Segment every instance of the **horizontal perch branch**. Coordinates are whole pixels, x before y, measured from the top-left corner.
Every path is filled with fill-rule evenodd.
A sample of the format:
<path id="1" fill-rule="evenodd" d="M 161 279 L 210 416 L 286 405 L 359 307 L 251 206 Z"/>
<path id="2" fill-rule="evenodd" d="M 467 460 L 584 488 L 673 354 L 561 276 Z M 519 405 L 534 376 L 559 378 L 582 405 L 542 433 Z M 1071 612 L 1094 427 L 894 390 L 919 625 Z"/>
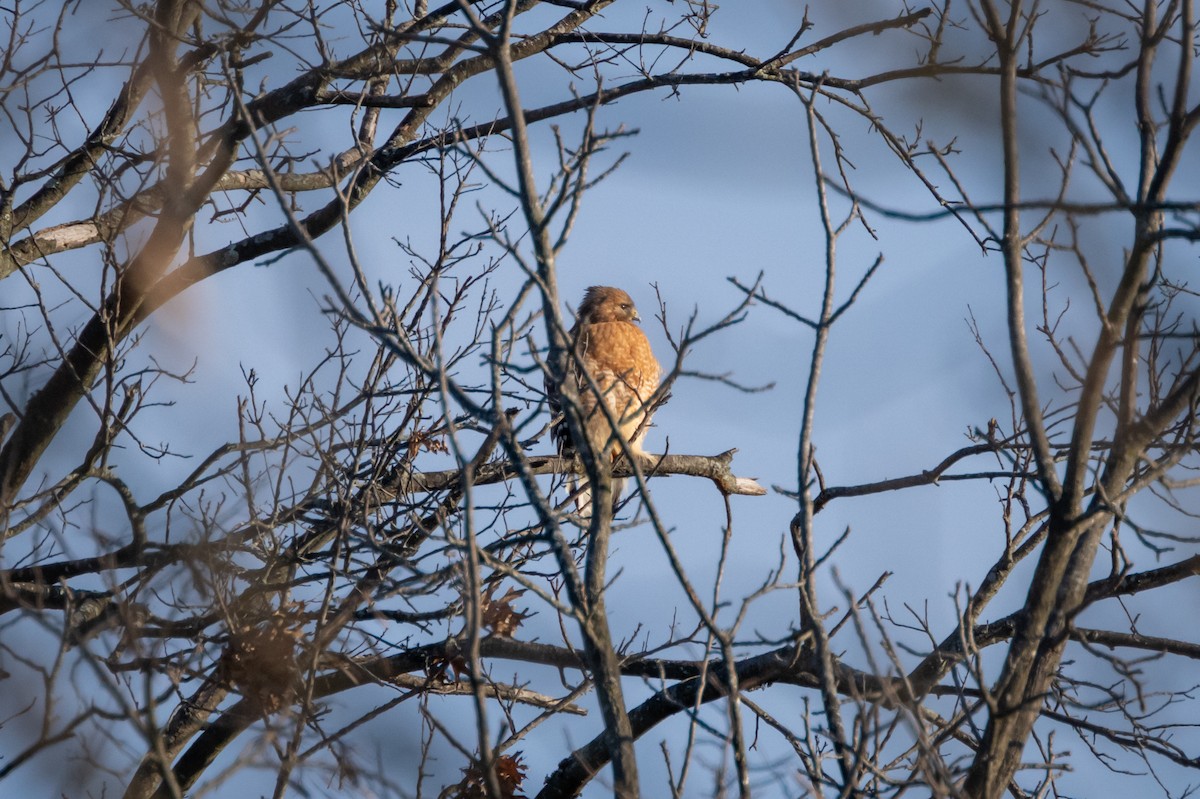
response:
<path id="1" fill-rule="evenodd" d="M 674 475 L 683 475 L 711 479 L 724 495 L 762 496 L 768 492 L 755 479 L 735 476 L 730 467 L 736 448 L 714 456 L 684 455 L 645 455 L 639 460 L 642 471 L 647 478 Z M 457 488 L 461 485 L 462 473 L 458 468 L 444 471 L 396 473 L 385 480 L 380 488 L 399 496 Z M 565 474 L 578 471 L 578 464 L 574 459 L 548 455 L 529 457 L 526 462 L 528 471 L 534 475 Z M 472 484 L 481 485 L 498 483 L 518 477 L 519 471 L 517 467 L 506 461 L 494 461 L 477 468 Z M 629 462 L 623 459 L 613 465 L 613 477 L 628 477 L 634 474 Z"/>

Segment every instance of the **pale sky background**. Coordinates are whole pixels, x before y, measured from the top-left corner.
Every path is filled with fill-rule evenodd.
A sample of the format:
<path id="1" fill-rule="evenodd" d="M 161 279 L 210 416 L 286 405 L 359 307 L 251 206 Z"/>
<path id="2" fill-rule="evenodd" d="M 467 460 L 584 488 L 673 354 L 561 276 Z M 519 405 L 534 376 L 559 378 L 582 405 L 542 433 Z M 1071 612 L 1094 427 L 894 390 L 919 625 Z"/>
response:
<path id="1" fill-rule="evenodd" d="M 782 85 L 685 88 L 677 99 L 663 91 L 632 97 L 602 110 L 599 124 L 639 129 L 609 152 L 631 151 L 625 166 L 591 193 L 559 268 L 564 300 L 574 305 L 589 284 L 618 285 L 635 296 L 651 341 L 663 361 L 671 352 L 657 322 L 653 283 L 669 303 L 669 323 L 677 330 L 696 307 L 700 324 L 716 320 L 741 299 L 727 277 L 750 283 L 761 272 L 769 295 L 812 317 L 819 308 L 824 253 L 802 106 Z M 1011 430 L 1009 402 L 965 321 L 971 314 L 1009 378 L 1000 259 L 985 255 L 955 220 L 908 225 L 870 214 L 877 242 L 856 225 L 839 244 L 839 298 L 844 299 L 879 252 L 886 262 L 831 337 L 817 408 L 817 458 L 830 486 L 920 473 L 968 442 L 964 433 L 994 417 Z M 139 354 L 181 371 L 196 361 L 194 386 L 162 386 L 159 398 L 178 404 L 142 416 L 142 436 L 200 457 L 234 429 L 243 371 L 255 370 L 259 396 L 274 401 L 306 371 L 329 338 L 318 308 L 326 288 L 306 254 L 293 254 L 268 266 L 243 265 L 202 283 L 154 316 Z M 848 527 L 852 533 L 832 561 L 844 586 L 859 595 L 886 571 L 893 573 L 875 601 L 905 621 L 905 606 L 927 615 L 938 638 L 951 631 L 958 585 L 977 585 L 1004 547 L 996 485 L 957 482 L 831 504 L 818 517 L 818 541 L 829 544 Z M 713 383 L 681 379 L 645 443 L 648 450 L 711 455 L 736 446 L 735 473 L 794 491 L 800 406 L 812 343 L 812 333 L 769 307 L 755 306 L 742 324 L 700 344 L 687 366 L 753 384 L 776 383 L 768 393 L 743 394 Z M 923 135 L 941 144 L 957 140 L 959 174 L 982 203 L 1000 199 L 994 84 L 986 78 L 875 87 L 866 95 L 893 130 L 909 134 L 921 120 Z M 380 280 L 403 282 L 408 262 L 392 237 L 426 241 L 435 233 L 432 184 L 417 166 L 396 172 L 401 188 L 379 187 L 351 218 L 358 255 Z M 681 601 L 652 532 L 644 526 L 618 536 L 610 572 L 620 575 L 608 599 L 615 635 L 662 637 Z M 721 499 L 706 481 L 677 477 L 653 482 L 653 496 L 694 579 L 707 588 L 725 518 Z M 734 550 L 722 595 L 735 601 L 758 586 L 776 563 L 795 503 L 775 492 L 763 498 L 734 497 Z M 821 105 L 844 138 L 857 190 L 890 208 L 934 210 L 934 201 L 858 117 Z M 742 0 L 719 10 L 709 40 L 766 55 L 784 46 L 804 14 L 803 4 L 778 0 Z M 901 32 L 849 42 L 798 66 L 846 78 L 912 62 L 921 43 Z M 1027 197 L 1044 198 L 1056 184 L 1047 150 L 1063 143 L 1033 99 L 1025 98 Z M 402 707 L 361 730 L 362 747 L 379 747 L 384 760 L 408 761 L 418 734 L 416 709 Z M 1054 313 L 1070 294 L 1073 308 L 1063 323 L 1088 350 L 1095 331 L 1078 271 L 1064 262 L 1052 266 Z M 1068 741 L 1084 773 L 1062 777 L 1065 792 L 1076 795 L 1133 795 L 1142 777 L 1118 777 L 1093 763 L 1078 740 Z M 812 41 L 850 22 L 896 14 L 897 3 L 811 3 Z M 153 463 L 132 453 L 121 473 L 148 499 L 192 468 L 196 460 Z M 645 796 L 665 795 L 659 742 L 667 738 L 678 756 L 681 725 L 664 724 L 643 738 L 639 750 Z M 782 592 L 759 602 L 744 631 L 778 638 L 796 623 L 794 596 Z M 562 76 L 544 61 L 521 65 L 521 88 L 526 105 L 561 98 Z M 1091 237 L 1102 281 L 1115 275 L 1130 222 L 1118 217 Z M 456 97 L 472 123 L 490 118 L 498 103 L 494 79 L 488 74 L 467 82 Z M 549 748 L 524 747 L 531 795 L 566 750 L 557 736 L 542 734 Z M 1102 117 L 1112 128 L 1112 152 L 1131 169 L 1134 130 L 1129 111 L 1114 104 Z M 54 444 L 54 466 L 71 464 L 92 434 L 92 418 L 82 417 Z M 800 726 L 801 701 L 816 695 L 786 686 L 752 696 Z M 75 777 L 47 772 L 45 762 L 23 769 L 29 795 L 55 795 Z M 469 700 L 433 698 L 431 705 L 471 741 Z M 984 622 L 1010 612 L 1022 599 L 1029 562 L 984 614 Z M 382 690 L 364 689 L 331 700 L 338 718 L 388 699 Z M 430 786 L 456 781 L 461 757 L 441 744 Z M 322 131 L 337 115 L 309 114 L 300 119 L 330 146 L 345 140 L 345 124 Z M 752 760 L 759 768 L 789 753 L 765 727 Z M 522 277 L 511 261 L 498 270 L 492 284 L 505 302 L 515 294 Z M 625 28 L 647 5 L 618 5 L 595 30 Z M 544 609 L 524 629 L 553 643 L 556 622 Z M 588 722 L 569 721 L 571 744 L 580 745 L 598 731 L 595 712 Z M 1066 41 L 1081 35 L 1080 12 L 1059 17 L 1055 31 Z M 1038 348 L 1044 399 L 1062 399 L 1051 390 L 1052 355 Z M 201 231 L 209 245 L 240 236 L 234 224 Z M 1167 660 L 1156 667 L 1176 687 L 1195 680 Z M 1127 539 L 1137 571 L 1159 565 L 1148 551 Z M 824 604 L 846 606 L 827 570 L 821 585 Z M 339 232 L 319 242 L 325 255 L 344 266 Z M 251 231 L 277 223 L 275 207 L 251 212 Z M 756 786 L 763 797 L 796 795 L 796 784 Z M 552 158 L 547 127 L 538 126 L 535 141 L 542 159 Z M 465 208 L 454 229 L 479 229 L 478 216 Z M 1154 516 L 1153 521 L 1180 534 L 1189 532 L 1182 520 Z M 1170 594 L 1194 609 L 1195 589 L 1185 586 Z M 955 471 L 995 468 L 994 461 L 977 457 Z M 488 162 L 507 170 L 511 154 L 498 149 Z M 1081 178 L 1076 199 L 1093 197 L 1094 183 Z M 263 68 L 270 88 L 292 79 Z M 696 772 L 692 789 L 708 794 L 707 775 Z M 507 203 L 496 191 L 484 191 L 472 199 Z M 497 677 L 517 671 L 513 664 L 496 662 Z M 22 291 L 9 279 L 4 304 Z M 646 693 L 629 681 L 630 704 Z M 357 33 L 347 29 L 345 52 L 356 46 Z M 1165 634 L 1152 617 L 1141 631 Z M 918 636 L 902 634 L 911 647 L 927 646 Z M 86 254 L 75 263 L 84 271 L 95 264 Z M 833 162 L 828 140 L 821 139 L 827 166 Z M 845 213 L 846 202 L 833 199 L 835 217 Z M 569 136 L 579 119 L 559 120 Z M 270 789 L 250 776 L 249 791 Z M 586 795 L 604 795 L 601 780 Z M 1181 788 L 1187 774 L 1166 779 Z"/>

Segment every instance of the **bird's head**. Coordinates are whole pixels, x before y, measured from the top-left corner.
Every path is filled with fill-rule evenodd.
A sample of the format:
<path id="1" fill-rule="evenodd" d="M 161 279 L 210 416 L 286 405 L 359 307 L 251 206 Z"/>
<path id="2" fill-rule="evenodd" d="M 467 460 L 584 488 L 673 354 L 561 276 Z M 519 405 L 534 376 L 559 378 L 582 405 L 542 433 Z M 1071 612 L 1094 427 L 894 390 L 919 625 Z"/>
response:
<path id="1" fill-rule="evenodd" d="M 640 317 L 633 301 L 628 293 L 618 288 L 605 286 L 593 286 L 586 290 L 583 301 L 579 307 L 578 316 L 581 323 L 588 324 L 617 321 L 640 322 Z"/>

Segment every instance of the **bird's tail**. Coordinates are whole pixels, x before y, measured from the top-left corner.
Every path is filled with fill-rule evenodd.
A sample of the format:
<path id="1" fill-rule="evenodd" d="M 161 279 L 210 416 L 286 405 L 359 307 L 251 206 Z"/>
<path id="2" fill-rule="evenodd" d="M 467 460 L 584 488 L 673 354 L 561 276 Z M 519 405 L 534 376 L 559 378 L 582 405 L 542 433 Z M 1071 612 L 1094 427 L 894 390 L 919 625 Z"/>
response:
<path id="1" fill-rule="evenodd" d="M 592 492 L 587 479 L 572 477 L 567 480 L 568 497 L 573 500 L 576 511 L 582 522 L 586 524 L 591 520 Z M 619 506 L 620 501 L 628 482 L 628 478 L 612 478 L 612 509 L 614 516 Z"/>
<path id="2" fill-rule="evenodd" d="M 572 477 L 567 480 L 568 497 L 574 502 L 576 513 L 586 521 L 590 520 L 592 494 L 588 481 Z"/>

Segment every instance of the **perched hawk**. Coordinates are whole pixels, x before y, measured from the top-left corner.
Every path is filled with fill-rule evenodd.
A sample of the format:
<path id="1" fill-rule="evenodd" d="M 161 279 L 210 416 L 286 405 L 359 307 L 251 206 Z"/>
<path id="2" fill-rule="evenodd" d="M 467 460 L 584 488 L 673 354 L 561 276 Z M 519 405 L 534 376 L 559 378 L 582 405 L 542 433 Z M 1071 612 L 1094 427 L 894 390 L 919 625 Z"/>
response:
<path id="1" fill-rule="evenodd" d="M 568 366 L 568 380 L 573 380 L 578 393 L 587 440 L 592 451 L 612 461 L 622 453 L 621 438 L 626 439 L 633 453 L 642 453 L 640 442 L 649 426 L 650 410 L 647 403 L 659 385 L 660 367 L 653 354 L 648 339 L 636 323 L 640 318 L 632 299 L 625 291 L 613 287 L 593 286 L 587 290 L 578 311 L 576 324 L 569 334 L 575 352 Z M 577 452 L 566 421 L 562 416 L 562 398 L 556 386 L 548 386 L 547 394 L 551 411 L 556 421 L 551 430 L 561 455 L 569 458 Z M 576 506 L 582 513 L 590 503 L 590 493 L 585 488 L 577 494 Z M 615 433 L 602 408 L 602 402 L 618 422 L 619 436 Z M 625 480 L 613 482 L 613 503 L 620 497 Z M 574 494 L 578 479 L 568 482 Z"/>

